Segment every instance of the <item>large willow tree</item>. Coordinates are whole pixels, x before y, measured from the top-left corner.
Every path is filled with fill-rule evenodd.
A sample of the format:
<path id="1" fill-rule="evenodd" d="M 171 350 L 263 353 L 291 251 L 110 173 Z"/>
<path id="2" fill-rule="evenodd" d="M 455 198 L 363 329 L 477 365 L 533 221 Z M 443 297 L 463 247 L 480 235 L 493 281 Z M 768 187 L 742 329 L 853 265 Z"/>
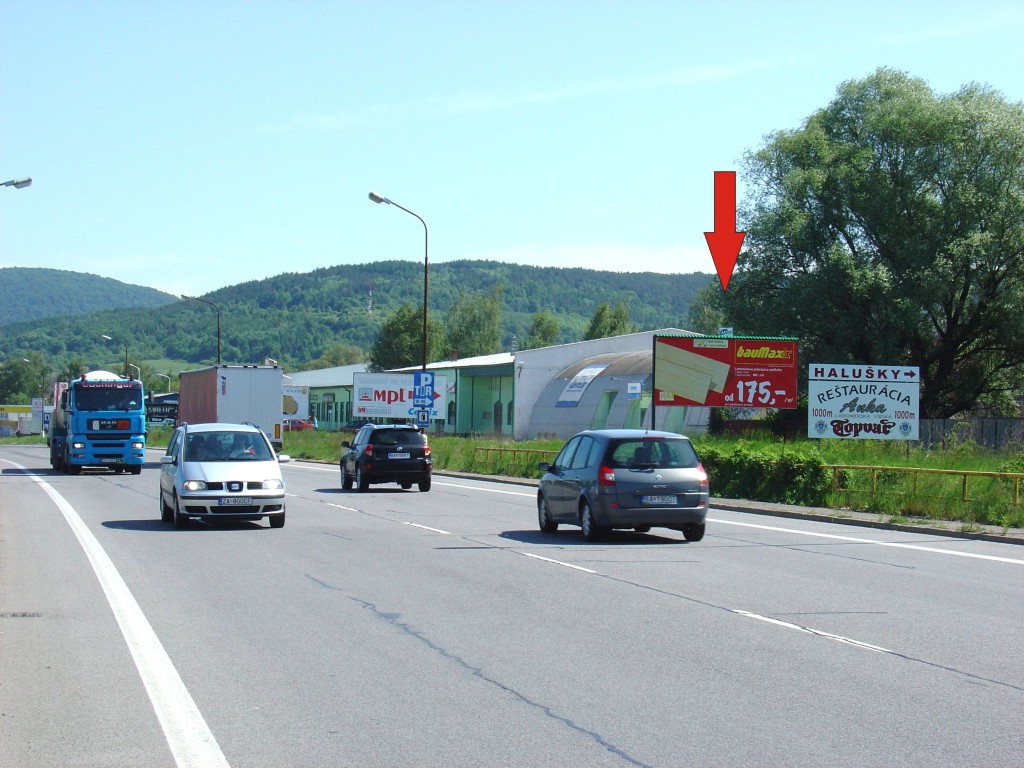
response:
<path id="1" fill-rule="evenodd" d="M 996 90 L 971 84 L 950 95 L 936 95 L 923 81 L 883 68 L 865 79 L 843 83 L 831 104 L 811 116 L 800 129 L 774 133 L 760 150 L 747 156 L 744 181 L 754 192 L 743 215 L 748 238 L 727 294 L 704 298 L 740 332 L 800 336 L 804 362 L 917 365 L 922 373 L 921 408 L 925 417 L 947 417 L 985 404 L 1004 411 L 1012 396 L 1020 392 L 1024 367 L 1024 104 L 1007 102 Z"/>

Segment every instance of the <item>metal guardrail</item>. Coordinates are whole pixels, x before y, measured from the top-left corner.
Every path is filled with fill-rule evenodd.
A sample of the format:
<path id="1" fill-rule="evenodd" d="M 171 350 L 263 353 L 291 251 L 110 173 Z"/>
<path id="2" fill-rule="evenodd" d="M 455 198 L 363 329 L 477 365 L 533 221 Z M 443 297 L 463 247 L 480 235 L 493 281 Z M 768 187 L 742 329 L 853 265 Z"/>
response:
<path id="1" fill-rule="evenodd" d="M 912 479 L 911 494 L 919 493 L 919 479 L 924 475 L 957 476 L 961 477 L 961 501 L 966 504 L 971 500 L 969 496 L 969 479 L 974 478 L 996 478 L 1012 482 L 1012 506 L 1021 506 L 1021 485 L 1024 480 L 1024 473 L 1011 473 L 965 470 L 863 465 L 822 465 L 832 472 L 832 482 L 834 491 L 851 493 L 862 492 L 851 488 L 840 488 L 839 473 L 843 471 L 865 471 L 871 474 L 871 494 L 876 495 L 879 491 L 879 473 L 900 473 L 910 475 Z M 520 462 L 525 465 L 550 459 L 557 455 L 557 451 L 548 450 L 494 447 L 476 447 L 474 451 L 474 462 L 478 461 L 481 454 L 488 460 L 498 457 L 503 458 L 511 454 L 513 465 L 520 466 Z"/>
<path id="2" fill-rule="evenodd" d="M 822 465 L 832 471 L 833 487 L 836 491 L 852 490 L 839 487 L 839 472 L 846 470 L 871 472 L 871 495 L 878 494 L 878 476 L 879 472 L 908 474 L 913 476 L 912 493 L 917 494 L 919 487 L 919 478 L 923 475 L 961 476 L 961 501 L 965 503 L 970 501 L 968 493 L 968 479 L 973 478 L 995 478 L 1013 481 L 1012 505 L 1020 507 L 1021 501 L 1020 491 L 1024 473 L 1010 473 L 964 470 L 858 465 Z"/>
<path id="3" fill-rule="evenodd" d="M 476 447 L 474 450 L 474 462 L 478 461 L 478 455 L 482 453 L 488 459 L 493 458 L 496 454 L 500 459 L 509 454 L 512 454 L 512 463 L 518 466 L 521 456 L 525 457 L 525 462 L 528 463 L 533 460 L 540 461 L 557 456 L 558 451 L 550 450 L 530 449 L 491 447 Z"/>

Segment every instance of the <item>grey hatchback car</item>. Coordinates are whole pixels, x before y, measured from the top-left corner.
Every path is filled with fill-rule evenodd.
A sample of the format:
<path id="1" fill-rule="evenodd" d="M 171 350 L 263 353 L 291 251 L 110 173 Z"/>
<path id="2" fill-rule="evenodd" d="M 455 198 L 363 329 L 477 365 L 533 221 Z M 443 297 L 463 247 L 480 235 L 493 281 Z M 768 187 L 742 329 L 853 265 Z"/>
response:
<path id="1" fill-rule="evenodd" d="M 585 541 L 597 541 L 610 529 L 631 529 L 645 533 L 652 527 L 663 527 L 681 531 L 687 541 L 696 542 L 704 537 L 710 494 L 708 477 L 689 439 L 682 435 L 670 432 L 620 429 L 616 430 L 590 430 L 578 433 L 565 444 L 553 462 L 537 464 L 543 473 L 538 490 L 538 522 L 541 532 L 554 533 L 560 524 L 580 525 Z"/>

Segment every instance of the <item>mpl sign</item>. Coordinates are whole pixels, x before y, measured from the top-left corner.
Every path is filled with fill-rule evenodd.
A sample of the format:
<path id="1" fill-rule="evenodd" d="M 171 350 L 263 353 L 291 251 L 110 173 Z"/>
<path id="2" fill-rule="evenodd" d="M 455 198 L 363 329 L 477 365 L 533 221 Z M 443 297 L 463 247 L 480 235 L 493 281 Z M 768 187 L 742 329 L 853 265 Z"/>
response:
<path id="1" fill-rule="evenodd" d="M 919 436 L 919 368 L 907 366 L 844 365 L 840 364 L 809 364 L 808 391 L 808 437 L 815 438 L 907 439 L 916 440 Z"/>
<path id="2" fill-rule="evenodd" d="M 415 374 L 386 374 L 355 373 L 353 379 L 354 402 L 353 407 L 353 417 L 378 418 L 421 421 L 424 413 L 429 414 L 429 420 L 444 418 L 439 409 L 438 400 L 444 405 L 443 395 L 446 387 L 446 376 L 419 372 Z"/>

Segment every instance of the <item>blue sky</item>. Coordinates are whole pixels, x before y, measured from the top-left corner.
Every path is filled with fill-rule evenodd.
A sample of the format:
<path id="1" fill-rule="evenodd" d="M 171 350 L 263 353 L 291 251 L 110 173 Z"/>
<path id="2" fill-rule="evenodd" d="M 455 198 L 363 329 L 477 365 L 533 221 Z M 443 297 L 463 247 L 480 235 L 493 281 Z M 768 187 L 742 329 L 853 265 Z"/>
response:
<path id="1" fill-rule="evenodd" d="M 713 173 L 732 169 L 772 131 L 795 128 L 834 97 L 838 85 L 884 66 L 902 69 L 946 94 L 971 81 L 989 84 L 1011 101 L 1024 101 L 1024 5 L 1019 2 L 614 2 L 360 2 L 189 0 L 88 1 L 3 0 L 0 9 L 0 181 L 31 175 L 32 187 L 0 189 L 0 266 L 54 267 L 96 274 L 177 294 L 195 294 L 288 272 L 389 259 L 423 261 L 423 228 L 402 210 L 368 201 L 373 190 L 420 214 L 428 224 L 431 263 L 461 259 L 493 259 L 524 264 L 667 273 L 715 272 L 702 232 L 713 228 Z"/>

